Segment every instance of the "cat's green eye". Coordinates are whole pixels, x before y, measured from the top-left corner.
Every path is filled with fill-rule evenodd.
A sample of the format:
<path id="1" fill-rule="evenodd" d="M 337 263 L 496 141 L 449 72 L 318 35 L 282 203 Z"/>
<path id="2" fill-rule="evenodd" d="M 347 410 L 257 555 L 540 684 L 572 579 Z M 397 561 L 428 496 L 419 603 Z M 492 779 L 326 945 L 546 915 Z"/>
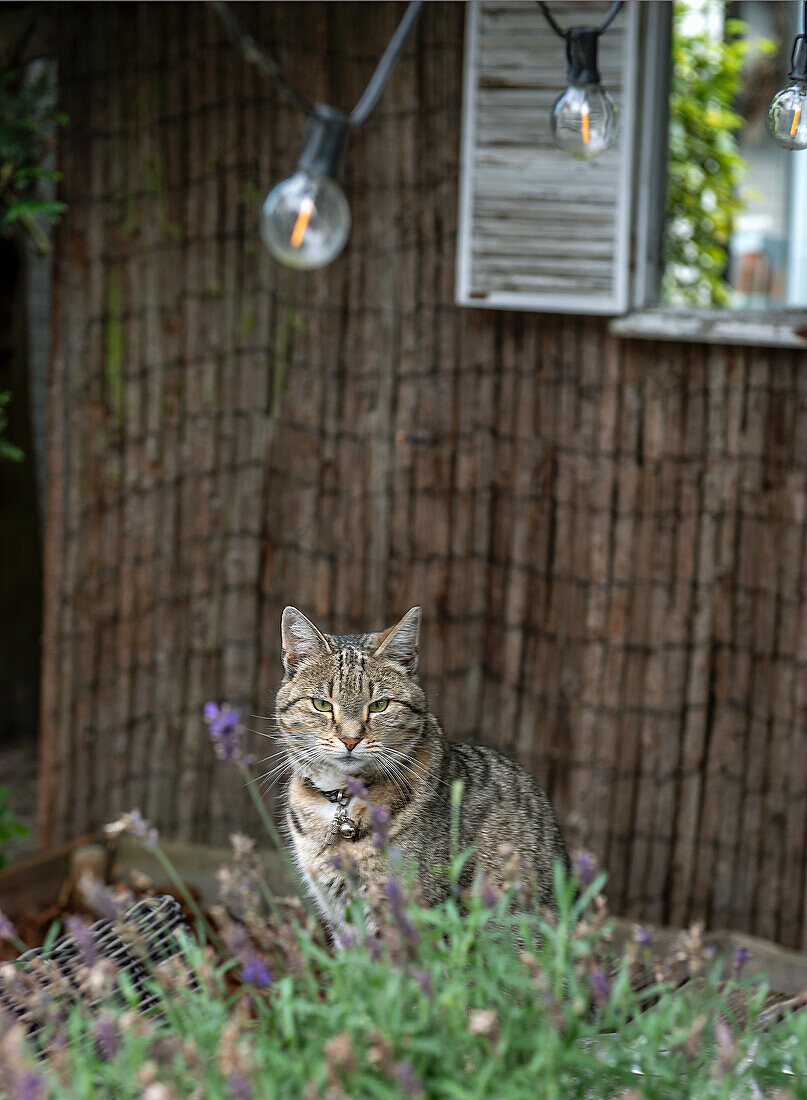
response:
<path id="1" fill-rule="evenodd" d="M 317 711 L 329 713 L 333 711 L 333 707 L 332 703 L 324 699 L 318 698 L 312 698 L 312 704 Z"/>
<path id="2" fill-rule="evenodd" d="M 389 698 L 381 698 L 383 699 L 378 699 L 370 703 L 368 709 L 369 713 L 380 713 L 386 710 L 389 704 Z"/>

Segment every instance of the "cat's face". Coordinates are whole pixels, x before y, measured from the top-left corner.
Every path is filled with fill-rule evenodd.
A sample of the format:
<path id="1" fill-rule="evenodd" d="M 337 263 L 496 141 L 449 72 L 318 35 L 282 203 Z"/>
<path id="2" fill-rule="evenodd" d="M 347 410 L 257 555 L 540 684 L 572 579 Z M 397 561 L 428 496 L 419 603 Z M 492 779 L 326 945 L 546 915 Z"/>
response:
<path id="1" fill-rule="evenodd" d="M 414 778 L 409 757 L 421 733 L 426 706 L 425 696 L 415 676 L 421 612 L 414 607 L 393 629 L 378 634 L 335 636 L 323 634 L 295 608 L 285 608 L 282 624 L 283 657 L 286 676 L 276 698 L 278 725 L 284 747 L 296 772 L 309 776 L 317 785 L 347 776 Z"/>

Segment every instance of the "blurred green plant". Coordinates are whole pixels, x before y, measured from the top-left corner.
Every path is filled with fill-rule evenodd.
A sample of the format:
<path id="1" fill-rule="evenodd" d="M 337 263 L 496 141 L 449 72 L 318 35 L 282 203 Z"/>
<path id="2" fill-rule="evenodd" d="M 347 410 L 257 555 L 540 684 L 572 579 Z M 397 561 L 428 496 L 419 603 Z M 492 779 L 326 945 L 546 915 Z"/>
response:
<path id="1" fill-rule="evenodd" d="M 132 835 L 154 853 L 197 918 L 197 939 L 183 935 L 176 944 L 181 954 L 158 964 L 149 983 L 157 1011 L 146 1016 L 130 974 L 99 957 L 93 936 L 79 918 L 67 918 L 77 951 L 75 989 L 104 991 L 105 1005 L 96 1011 L 33 993 L 21 1003 L 42 1020 L 39 1063 L 10 1015 L 0 1021 L 0 1091 L 5 1096 L 57 1100 L 92 1100 L 96 1097 L 238 1100 L 266 1097 L 452 1100 L 634 1100 L 752 1100 L 758 1096 L 792 1100 L 807 1097 L 807 1013 L 801 1003 L 770 1016 L 766 983 L 740 978 L 749 952 L 736 951 L 733 963 L 710 956 L 697 924 L 681 935 L 670 957 L 654 953 L 652 929 L 635 926 L 632 944 L 617 950 L 593 858 L 575 860 L 575 876 L 555 866 L 556 916 L 535 910 L 535 884 L 503 853 L 506 889 L 479 875 L 469 891 L 459 887 L 470 852 L 451 851 L 450 866 L 434 869 L 448 876 L 454 889 L 446 901 L 428 910 L 419 905 L 412 889 L 413 869 L 388 839 L 389 818 L 372 811 L 373 844 L 389 873 L 377 898 L 353 892 L 339 950 L 332 950 L 298 903 L 271 896 L 253 840 L 235 834 L 231 861 L 219 873 L 223 901 L 206 919 L 160 845 L 159 832 L 134 810 L 106 828 L 110 836 Z M 235 711 L 210 707 L 207 717 L 219 758 L 246 769 Z M 113 914 L 123 901 L 97 881 L 92 892 Z M 349 854 L 334 853 L 333 868 L 357 884 Z M 13 924 L 0 912 L 0 941 L 19 943 Z M 123 931 L 127 945 L 140 943 L 136 926 Z M 454 787 L 451 806 L 460 813 L 461 788 Z"/>
<path id="2" fill-rule="evenodd" d="M 0 787 L 0 867 L 6 866 L 8 859 L 7 847 L 10 841 L 16 838 L 28 835 L 29 830 L 16 816 L 8 805 L 10 793 L 7 788 Z"/>
<path id="3" fill-rule="evenodd" d="M 58 181 L 61 173 L 41 167 L 53 140 L 53 136 L 57 127 L 66 123 L 66 117 L 58 108 L 55 88 L 46 74 L 27 81 L 19 67 L 0 66 L 0 232 L 6 232 L 19 225 L 29 233 L 40 251 L 48 251 L 49 244 L 41 223 L 56 223 L 67 208 L 65 203 L 43 197 L 38 188 L 39 181 Z"/>
<path id="4" fill-rule="evenodd" d="M 662 302 L 669 305 L 704 308 L 725 306 L 731 303 L 731 291 L 724 278 L 730 240 L 737 214 L 746 206 L 740 188 L 747 166 L 739 151 L 736 134 L 744 126 L 744 118 L 733 109 L 740 85 L 743 66 L 751 48 L 746 37 L 747 25 L 742 20 L 726 19 L 723 38 L 717 38 L 705 27 L 705 19 L 695 19 L 692 12 L 703 11 L 706 5 L 677 0 L 673 6 L 672 50 L 673 58 L 670 103 L 667 217 L 663 254 Z M 777 44 L 760 38 L 753 43 L 755 53 L 772 54 Z"/>

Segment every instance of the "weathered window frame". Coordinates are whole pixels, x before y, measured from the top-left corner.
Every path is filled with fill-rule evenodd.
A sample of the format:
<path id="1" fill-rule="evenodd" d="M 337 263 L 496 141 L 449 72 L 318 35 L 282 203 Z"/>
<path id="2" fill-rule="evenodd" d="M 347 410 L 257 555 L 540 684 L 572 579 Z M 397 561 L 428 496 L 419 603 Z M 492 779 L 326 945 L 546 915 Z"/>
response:
<path id="1" fill-rule="evenodd" d="M 472 283 L 472 256 L 474 236 L 474 164 L 478 120 L 477 87 L 477 47 L 481 21 L 481 0 L 469 0 L 465 7 L 466 12 L 457 254 L 456 259 L 455 300 L 458 305 L 473 308 L 514 310 L 528 312 L 571 313 L 612 316 L 624 313 L 632 301 L 632 264 L 634 204 L 633 189 L 636 173 L 634 151 L 636 147 L 635 130 L 639 25 L 642 5 L 632 6 L 623 15 L 627 47 L 627 56 L 624 86 L 629 92 L 622 108 L 620 123 L 627 153 L 620 164 L 618 215 L 615 229 L 616 247 L 613 263 L 614 280 L 611 295 L 586 300 L 580 292 L 521 291 L 515 292 L 493 290 L 480 294 L 475 292 Z M 559 68 L 564 69 L 563 45 L 547 26 L 546 31 L 557 51 Z M 543 29 L 543 18 L 536 4 L 534 12 L 536 20 Z M 564 86 L 559 81 L 558 95 Z"/>
<path id="2" fill-rule="evenodd" d="M 472 239 L 472 174 L 469 168 L 474 147 L 474 127 L 476 123 L 475 75 L 469 62 L 477 31 L 478 3 L 471 0 L 466 4 L 466 27 L 456 288 L 456 302 L 464 307 L 542 312 L 599 314 L 610 317 L 608 332 L 620 337 L 709 343 L 807 348 L 807 308 L 786 307 L 761 311 L 683 309 L 658 305 L 660 262 L 664 223 L 669 89 L 671 65 L 671 3 L 630 3 L 639 15 L 627 85 L 635 87 L 637 117 L 629 122 L 632 133 L 632 179 L 629 165 L 624 180 L 630 199 L 628 210 L 630 261 L 622 265 L 627 270 L 611 302 L 583 305 L 568 294 L 540 294 L 531 301 L 526 294 L 493 293 L 480 300 L 470 291 L 470 251 Z"/>
<path id="3" fill-rule="evenodd" d="M 637 172 L 634 209 L 634 261 L 632 309 L 628 312 L 609 321 L 609 333 L 620 337 L 720 344 L 798 348 L 807 348 L 807 308 L 789 307 L 755 311 L 722 309 L 702 310 L 657 305 L 661 271 L 661 253 L 664 218 L 667 148 L 666 142 L 671 64 L 671 3 L 640 4 L 645 15 L 640 38 L 643 110 L 637 129 L 639 148 L 636 158 Z M 650 135 L 653 140 L 642 142 L 642 135 Z"/>

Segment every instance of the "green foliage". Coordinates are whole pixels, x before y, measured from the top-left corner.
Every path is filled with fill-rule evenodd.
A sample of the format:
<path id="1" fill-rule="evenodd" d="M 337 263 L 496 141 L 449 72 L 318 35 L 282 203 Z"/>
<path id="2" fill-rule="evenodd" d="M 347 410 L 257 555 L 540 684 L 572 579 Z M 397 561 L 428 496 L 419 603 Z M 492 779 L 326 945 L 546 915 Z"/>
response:
<path id="1" fill-rule="evenodd" d="M 67 1025 L 54 1023 L 58 1056 L 38 1068 L 18 1054 L 4 1069 L 13 1089 L 33 1074 L 41 1097 L 80 1100 L 103 1096 L 139 1100 L 144 1096 L 185 1097 L 394 1098 L 408 1096 L 446 1100 L 610 1100 L 625 1096 L 664 1100 L 740 1100 L 782 1092 L 782 1097 L 807 1097 L 807 1012 L 794 1013 L 766 1032 L 755 1027 L 767 990 L 745 983 L 747 1018 L 740 1021 L 726 1000 L 738 984 L 720 982 L 718 964 L 705 962 L 692 942 L 677 963 L 701 974 L 686 990 L 665 979 L 637 994 L 632 972 L 638 961 L 651 968 L 650 948 L 640 946 L 608 963 L 610 927 L 597 900 L 604 875 L 578 897 L 577 884 L 557 868 L 560 919 L 543 919 L 512 904 L 520 886 L 494 901 L 475 892 L 426 910 L 411 902 L 378 936 L 368 936 L 361 909 L 354 905 L 355 943 L 333 953 L 310 928 L 289 920 L 261 923 L 268 939 L 284 948 L 272 957 L 275 979 L 250 988 L 245 967 L 238 985 L 238 960 L 216 958 L 211 948 L 186 939 L 183 952 L 195 979 L 168 966 L 154 983 L 162 1012 L 147 1021 L 131 1010 L 137 998 L 122 982 L 130 1003 L 91 1018 L 75 1010 Z M 464 856 L 455 857 L 450 874 L 457 880 Z"/>
<path id="2" fill-rule="evenodd" d="M 745 204 L 739 188 L 746 170 L 735 136 L 745 121 L 733 108 L 749 46 L 743 35 L 747 25 L 740 20 L 726 19 L 724 40 L 716 40 L 705 30 L 686 29 L 693 5 L 676 0 L 673 11 L 673 64 L 670 103 L 667 221 L 663 255 L 662 299 L 666 304 L 704 308 L 729 305 L 732 293 L 723 278 L 728 258 L 728 246 L 736 217 Z M 754 48 L 768 54 L 775 49 L 775 44 L 763 39 Z"/>
<path id="3" fill-rule="evenodd" d="M 21 449 L 4 438 L 5 433 L 8 426 L 8 417 L 6 409 L 11 400 L 11 395 L 8 391 L 0 392 L 0 459 L 4 458 L 16 462 L 22 461 L 24 455 Z"/>
<path id="4" fill-rule="evenodd" d="M 28 835 L 28 828 L 17 818 L 8 805 L 9 792 L 6 788 L 0 787 L 0 867 L 5 866 L 8 861 L 6 846 L 15 838 Z M 0 440 L 0 448 L 2 448 L 2 440 Z"/>
<path id="5" fill-rule="evenodd" d="M 55 90 L 45 75 L 27 83 L 16 68 L 0 67 L 0 232 L 9 230 L 19 223 L 30 233 L 41 251 L 47 250 L 48 243 L 39 221 L 56 223 L 66 208 L 63 202 L 44 199 L 38 194 L 37 183 L 42 180 L 56 181 L 61 178 L 59 173 L 41 168 L 41 164 L 51 141 L 50 135 L 56 127 L 66 122 L 65 116 L 57 109 Z"/>

